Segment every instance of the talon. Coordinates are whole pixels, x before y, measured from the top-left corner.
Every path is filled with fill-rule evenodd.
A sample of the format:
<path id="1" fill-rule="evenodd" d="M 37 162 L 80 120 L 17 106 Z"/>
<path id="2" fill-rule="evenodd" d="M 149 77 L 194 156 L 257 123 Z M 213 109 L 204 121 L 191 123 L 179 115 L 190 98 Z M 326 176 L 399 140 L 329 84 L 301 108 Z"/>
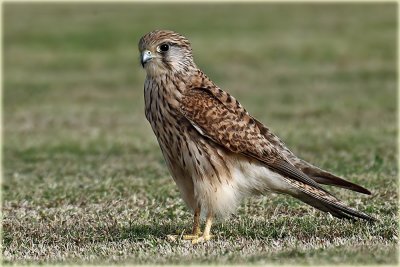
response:
<path id="1" fill-rule="evenodd" d="M 198 239 L 202 234 L 203 233 L 199 232 L 195 234 L 183 234 L 183 231 L 182 234 L 176 234 L 168 235 L 166 236 L 169 241 L 176 241 L 180 239 L 185 240 L 191 240 Z"/>
<path id="2" fill-rule="evenodd" d="M 198 238 L 198 236 L 194 235 L 185 235 L 181 238 L 184 240 L 192 240 Z"/>
<path id="3" fill-rule="evenodd" d="M 197 234 L 193 234 L 183 235 L 182 239 L 185 240 L 191 240 L 198 239 L 201 234 L 201 233 Z"/>
<path id="4" fill-rule="evenodd" d="M 197 238 L 192 240 L 192 244 L 197 244 L 209 241 L 212 237 L 212 235 L 208 235 L 204 236 L 204 235 Z"/>

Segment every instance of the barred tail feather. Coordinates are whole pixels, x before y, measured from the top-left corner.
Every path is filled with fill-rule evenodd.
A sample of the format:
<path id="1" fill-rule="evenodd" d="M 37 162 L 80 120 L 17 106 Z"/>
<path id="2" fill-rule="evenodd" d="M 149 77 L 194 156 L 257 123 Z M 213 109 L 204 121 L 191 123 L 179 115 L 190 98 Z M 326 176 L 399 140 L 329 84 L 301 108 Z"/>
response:
<path id="1" fill-rule="evenodd" d="M 287 182 L 297 189 L 291 193 L 291 195 L 308 204 L 322 211 L 331 213 L 334 217 L 350 219 L 359 218 L 369 221 L 375 221 L 376 219 L 367 214 L 361 212 L 349 207 L 344 203 L 332 195 L 326 192 L 300 182 L 284 178 L 286 182 Z"/>
<path id="2" fill-rule="evenodd" d="M 296 164 L 299 169 L 308 176 L 316 182 L 320 184 L 331 185 L 344 188 L 350 190 L 355 191 L 361 193 L 370 195 L 371 193 L 369 190 L 361 186 L 348 181 L 333 174 L 318 168 L 306 162 L 302 161 L 302 164 Z"/>

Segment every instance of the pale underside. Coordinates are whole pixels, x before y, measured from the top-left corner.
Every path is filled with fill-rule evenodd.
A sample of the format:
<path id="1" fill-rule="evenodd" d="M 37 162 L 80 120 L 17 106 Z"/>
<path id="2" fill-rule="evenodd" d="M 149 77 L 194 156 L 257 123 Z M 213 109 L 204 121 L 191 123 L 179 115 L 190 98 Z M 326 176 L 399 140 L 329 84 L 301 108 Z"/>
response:
<path id="1" fill-rule="evenodd" d="M 255 194 L 265 193 L 269 191 L 275 192 L 296 193 L 296 190 L 292 186 L 285 182 L 282 176 L 270 170 L 258 161 L 239 154 L 232 153 L 221 148 L 208 148 L 215 151 L 211 156 L 212 163 L 217 168 L 217 172 L 210 166 L 208 158 L 204 154 L 200 154 L 194 143 L 189 143 L 189 148 L 191 148 L 192 157 L 189 157 L 188 152 L 182 152 L 188 165 L 186 170 L 180 166 L 176 166 L 176 160 L 166 157 L 166 161 L 169 169 L 175 181 L 186 204 L 194 211 L 199 204 L 201 207 L 201 213 L 203 218 L 210 210 L 214 216 L 225 217 L 233 213 L 243 198 Z M 195 169 L 196 167 L 199 171 L 189 171 Z M 193 158 L 198 159 L 193 162 Z M 229 172 L 225 169 L 228 168 Z"/>

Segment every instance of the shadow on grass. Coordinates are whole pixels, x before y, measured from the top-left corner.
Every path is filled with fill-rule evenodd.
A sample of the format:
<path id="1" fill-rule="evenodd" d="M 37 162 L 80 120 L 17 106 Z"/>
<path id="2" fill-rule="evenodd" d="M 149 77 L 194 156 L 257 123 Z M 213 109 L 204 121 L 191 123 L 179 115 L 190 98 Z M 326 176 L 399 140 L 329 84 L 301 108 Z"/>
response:
<path id="1" fill-rule="evenodd" d="M 164 238 L 170 234 L 178 234 L 187 228 L 183 225 L 169 224 L 164 224 L 160 225 L 156 223 L 150 225 L 146 224 L 141 225 L 137 224 L 131 225 L 128 227 L 123 227 L 119 229 L 119 235 L 115 238 L 113 238 L 113 241 L 120 241 L 126 239 L 130 241 L 138 241 L 147 239 Z"/>
<path id="2" fill-rule="evenodd" d="M 183 224 L 166 223 L 158 224 L 156 223 L 152 224 L 148 222 L 143 223 L 138 221 L 130 221 L 128 225 L 122 225 L 115 220 L 105 221 L 90 221 L 82 222 L 76 221 L 67 225 L 61 222 L 50 222 L 43 219 L 36 223 L 26 224 L 16 224 L 6 220 L 3 224 L 4 233 L 3 238 L 4 249 L 11 248 L 16 244 L 23 243 L 51 245 L 54 244 L 64 244 L 68 243 L 80 246 L 91 243 L 116 242 L 127 240 L 133 242 L 145 240 L 164 239 L 168 234 L 176 234 L 186 228 Z"/>

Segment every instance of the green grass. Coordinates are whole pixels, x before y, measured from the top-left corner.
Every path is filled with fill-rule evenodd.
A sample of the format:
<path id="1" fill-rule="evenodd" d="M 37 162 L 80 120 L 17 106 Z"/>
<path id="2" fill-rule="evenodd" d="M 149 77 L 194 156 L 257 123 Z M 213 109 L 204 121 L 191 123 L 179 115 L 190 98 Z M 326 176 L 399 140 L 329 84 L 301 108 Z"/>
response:
<path id="1" fill-rule="evenodd" d="M 6 263 L 188 263 L 361 264 L 397 264 L 398 217 L 397 149 L 396 4 L 224 4 L 210 5 L 182 4 L 8 4 L 4 4 L 3 178 L 3 258 Z M 138 62 L 137 42 L 142 35 L 155 28 L 173 29 L 186 35 L 192 42 L 196 62 L 217 84 L 238 98 L 248 111 L 271 128 L 297 154 L 305 159 L 369 188 L 374 195 L 365 196 L 333 188 L 329 189 L 348 203 L 377 217 L 381 221 L 371 225 L 361 221 L 353 223 L 332 218 L 288 197 L 274 194 L 247 199 L 229 219 L 217 222 L 212 230 L 216 237 L 211 242 L 194 246 L 184 241 L 172 242 L 165 238 L 167 234 L 190 229 L 191 218 L 167 170 L 155 138 L 144 116 L 143 97 L 143 83 L 145 75 Z"/>

